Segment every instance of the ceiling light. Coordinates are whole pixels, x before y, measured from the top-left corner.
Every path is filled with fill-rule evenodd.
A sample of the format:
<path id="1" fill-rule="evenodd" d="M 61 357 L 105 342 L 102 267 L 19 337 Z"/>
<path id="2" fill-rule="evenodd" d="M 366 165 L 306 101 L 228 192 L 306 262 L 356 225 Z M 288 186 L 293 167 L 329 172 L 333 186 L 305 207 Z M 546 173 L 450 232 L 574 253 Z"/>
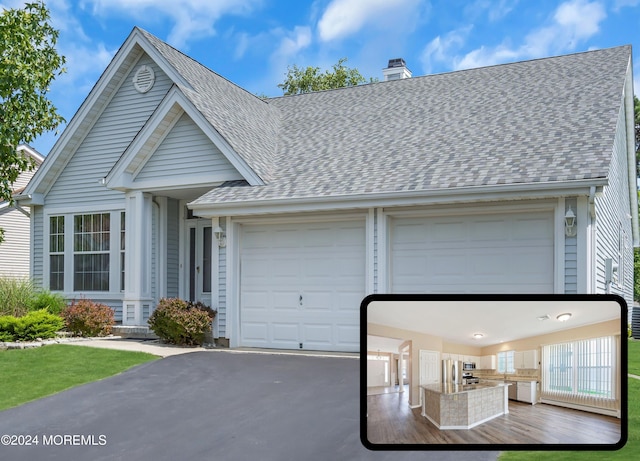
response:
<path id="1" fill-rule="evenodd" d="M 473 335 L 474 339 L 481 339 L 483 336 L 483 334 L 479 333 L 477 333 Z"/>
<path id="2" fill-rule="evenodd" d="M 550 318 L 549 314 L 545 314 L 545 315 L 537 317 L 537 320 L 542 321 L 550 319 Z"/>
<path id="3" fill-rule="evenodd" d="M 564 322 L 570 319 L 572 315 L 571 313 L 564 313 L 557 316 L 557 320 Z"/>

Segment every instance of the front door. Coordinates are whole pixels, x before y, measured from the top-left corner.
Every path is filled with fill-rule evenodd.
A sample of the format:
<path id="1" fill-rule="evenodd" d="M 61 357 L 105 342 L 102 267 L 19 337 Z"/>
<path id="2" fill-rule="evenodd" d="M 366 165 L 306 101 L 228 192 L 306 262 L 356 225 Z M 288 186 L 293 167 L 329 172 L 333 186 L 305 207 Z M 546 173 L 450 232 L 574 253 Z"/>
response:
<path id="1" fill-rule="evenodd" d="M 189 300 L 195 302 L 203 302 L 206 306 L 211 306 L 212 276 L 211 264 L 212 260 L 212 230 L 211 221 L 207 220 L 199 220 L 191 224 L 188 229 L 189 240 L 188 253 L 188 268 L 189 276 L 188 291 L 187 295 Z"/>

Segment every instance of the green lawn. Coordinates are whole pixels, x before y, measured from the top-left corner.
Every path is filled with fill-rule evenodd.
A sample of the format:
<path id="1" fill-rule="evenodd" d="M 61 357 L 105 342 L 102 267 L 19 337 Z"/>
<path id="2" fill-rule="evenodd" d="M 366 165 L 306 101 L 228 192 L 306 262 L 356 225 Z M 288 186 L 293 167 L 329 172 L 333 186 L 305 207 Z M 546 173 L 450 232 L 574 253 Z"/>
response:
<path id="1" fill-rule="evenodd" d="M 499 461 L 584 461 L 632 460 L 640 459 L 640 380 L 628 378 L 628 437 L 626 445 L 620 450 L 614 451 L 587 451 L 561 452 L 557 451 L 517 452 L 505 452 L 500 455 Z M 628 369 L 629 373 L 640 375 L 640 341 L 629 340 L 628 345 Z"/>
<path id="2" fill-rule="evenodd" d="M 159 358 L 145 353 L 103 349 L 82 346 L 62 345 L 49 345 L 32 349 L 0 351 L 0 411 L 9 408 L 86 383 L 105 378 L 122 372 L 129 368 Z"/>

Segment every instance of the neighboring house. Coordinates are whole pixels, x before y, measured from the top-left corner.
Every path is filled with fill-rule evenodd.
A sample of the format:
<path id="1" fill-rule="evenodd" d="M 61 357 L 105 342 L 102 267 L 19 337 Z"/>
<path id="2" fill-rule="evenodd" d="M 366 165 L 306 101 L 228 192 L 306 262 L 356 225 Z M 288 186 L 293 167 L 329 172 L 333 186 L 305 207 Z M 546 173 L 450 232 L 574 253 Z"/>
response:
<path id="1" fill-rule="evenodd" d="M 621 293 L 631 304 L 633 275 L 632 248 L 639 241 L 633 141 L 633 98 L 630 46 L 457 72 L 368 84 L 344 89 L 261 100 L 139 28 L 135 27 L 65 130 L 19 202 L 32 206 L 33 246 L 33 277 L 46 287 L 70 297 L 85 296 L 112 306 L 123 325 L 143 325 L 161 296 L 201 300 L 218 310 L 213 334 L 234 346 L 359 351 L 359 305 L 365 294 L 379 292 L 442 292 Z M 576 223 L 565 232 L 565 215 Z"/>
<path id="2" fill-rule="evenodd" d="M 30 215 L 29 209 L 22 206 L 15 202 L 12 206 L 6 201 L 0 201 L 0 229 L 4 229 L 4 239 L 0 244 L 0 277 L 7 277 L 30 278 L 30 244 L 31 238 Z M 29 157 L 33 160 L 35 168 L 29 171 L 25 171 L 19 175 L 13 186 L 14 195 L 19 195 L 27 185 L 37 169 L 44 162 L 44 157 L 28 145 L 20 145 L 16 150 L 23 155 Z"/>

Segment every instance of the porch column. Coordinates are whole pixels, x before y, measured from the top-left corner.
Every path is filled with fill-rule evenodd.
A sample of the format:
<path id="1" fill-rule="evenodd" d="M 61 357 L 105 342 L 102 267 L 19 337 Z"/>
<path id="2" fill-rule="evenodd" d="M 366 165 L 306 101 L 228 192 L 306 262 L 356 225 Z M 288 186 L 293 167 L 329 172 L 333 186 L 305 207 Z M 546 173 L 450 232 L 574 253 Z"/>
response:
<path id="1" fill-rule="evenodd" d="M 148 316 L 152 309 L 151 276 L 152 218 L 152 195 L 139 191 L 125 193 L 125 196 L 125 284 L 123 307 L 123 325 L 146 326 Z"/>

